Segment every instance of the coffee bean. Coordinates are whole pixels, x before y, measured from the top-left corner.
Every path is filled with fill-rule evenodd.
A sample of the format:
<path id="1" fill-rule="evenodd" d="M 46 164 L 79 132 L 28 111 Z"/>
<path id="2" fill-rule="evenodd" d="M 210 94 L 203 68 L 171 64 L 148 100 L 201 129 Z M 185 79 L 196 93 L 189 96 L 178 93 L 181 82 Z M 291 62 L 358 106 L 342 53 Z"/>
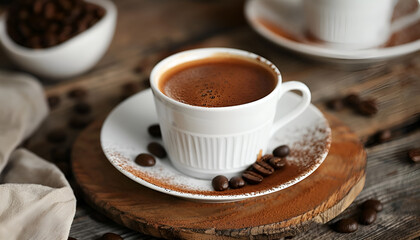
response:
<path id="1" fill-rule="evenodd" d="M 374 99 L 370 99 L 368 100 L 364 100 L 360 102 L 357 108 L 358 112 L 363 115 L 367 116 L 371 116 L 375 115 L 378 111 L 378 107 L 376 102 Z"/>
<path id="2" fill-rule="evenodd" d="M 257 184 L 261 182 L 262 182 L 263 178 L 262 176 L 255 172 L 251 171 L 245 171 L 244 173 L 243 171 L 242 177 L 244 180 L 250 184 Z"/>
<path id="3" fill-rule="evenodd" d="M 235 176 L 230 179 L 229 184 L 230 188 L 235 189 L 242 188 L 245 184 L 245 182 L 243 178 L 239 176 Z"/>
<path id="4" fill-rule="evenodd" d="M 358 106 L 360 102 L 360 98 L 359 95 L 355 94 L 350 94 L 346 96 L 343 100 L 346 105 L 350 107 L 354 108 Z"/>
<path id="5" fill-rule="evenodd" d="M 414 162 L 415 163 L 416 163 L 420 162 L 420 148 L 416 148 L 418 149 L 411 149 L 408 153 L 410 160 Z"/>
<path id="6" fill-rule="evenodd" d="M 229 182 L 227 178 L 226 177 L 222 175 L 218 175 L 212 179 L 212 185 L 214 189 L 214 190 L 218 191 L 222 191 L 227 190 L 229 186 Z"/>
<path id="7" fill-rule="evenodd" d="M 41 38 L 38 36 L 33 36 L 28 39 L 26 44 L 31 48 L 32 48 L 36 49 L 41 48 Z"/>
<path id="8" fill-rule="evenodd" d="M 257 161 L 259 162 L 255 162 L 252 166 L 254 170 L 258 173 L 263 176 L 267 176 L 272 174 L 274 171 L 273 167 L 271 167 L 268 163 L 261 161 Z"/>
<path id="9" fill-rule="evenodd" d="M 264 155 L 261 157 L 259 161 L 266 162 L 267 162 L 274 156 L 271 154 L 268 154 Z"/>
<path id="10" fill-rule="evenodd" d="M 136 66 L 134 69 L 134 73 L 139 74 L 141 74 L 144 70 L 145 69 L 141 66 Z"/>
<path id="11" fill-rule="evenodd" d="M 373 209 L 377 212 L 379 212 L 383 210 L 383 206 L 381 202 L 379 200 L 373 199 L 369 199 L 362 203 L 362 207 L 363 209 L 367 209 L 368 208 Z"/>
<path id="12" fill-rule="evenodd" d="M 99 239 L 104 240 L 123 240 L 123 239 L 120 235 L 113 233 L 106 233 Z"/>
<path id="13" fill-rule="evenodd" d="M 54 34 L 52 33 L 48 33 L 46 34 L 45 34 L 41 40 L 42 45 L 45 47 L 49 47 L 53 46 L 57 44 L 58 40 Z"/>
<path id="14" fill-rule="evenodd" d="M 70 90 L 68 93 L 68 97 L 70 98 L 77 99 L 81 99 L 86 97 L 87 95 L 87 91 L 83 88 L 77 88 Z"/>
<path id="15" fill-rule="evenodd" d="M 52 161 L 55 162 L 61 162 L 59 161 L 69 162 L 71 157 L 71 153 L 69 148 L 62 146 L 57 146 L 53 148 L 52 148 L 50 152 L 50 156 Z"/>
<path id="16" fill-rule="evenodd" d="M 52 95 L 47 98 L 47 101 L 50 109 L 54 109 L 54 108 L 58 107 L 61 101 L 59 96 L 55 95 Z"/>
<path id="17" fill-rule="evenodd" d="M 167 155 L 166 151 L 162 145 L 158 143 L 154 142 L 150 143 L 149 143 L 147 147 L 148 151 L 154 155 L 159 158 L 165 158 Z"/>
<path id="18" fill-rule="evenodd" d="M 376 219 L 377 214 L 375 210 L 371 208 L 366 208 L 364 209 L 363 209 L 359 219 L 359 222 L 364 225 L 369 225 L 373 223 Z"/>
<path id="19" fill-rule="evenodd" d="M 18 13 L 18 18 L 21 20 L 26 20 L 29 16 L 29 11 L 26 9 L 21 9 Z"/>
<path id="20" fill-rule="evenodd" d="M 342 100 L 340 99 L 331 99 L 333 100 L 329 100 L 326 104 L 326 106 L 330 109 L 335 111 L 339 111 L 343 109 L 344 106 Z"/>
<path id="21" fill-rule="evenodd" d="M 92 118 L 87 116 L 72 116 L 70 119 L 68 124 L 70 128 L 74 129 L 79 130 L 86 128 L 92 121 Z"/>
<path id="22" fill-rule="evenodd" d="M 380 144 L 381 143 L 388 141 L 392 138 L 392 134 L 390 130 L 387 129 L 387 130 L 380 131 L 377 135 L 377 140 Z"/>
<path id="23" fill-rule="evenodd" d="M 54 3 L 52 2 L 48 2 L 45 4 L 44 11 L 44 17 L 48 19 L 54 18 L 52 17 L 56 14 L 55 13 L 56 8 Z"/>
<path id="24" fill-rule="evenodd" d="M 102 8 L 97 8 L 95 12 L 97 18 L 101 19 L 105 14 L 106 13 L 104 9 Z"/>
<path id="25" fill-rule="evenodd" d="M 160 138 L 162 137 L 161 130 L 159 124 L 155 124 L 150 126 L 149 125 L 148 132 L 152 137 Z"/>
<path id="26" fill-rule="evenodd" d="M 290 152 L 290 150 L 288 146 L 286 145 L 282 145 L 278 147 L 273 150 L 273 154 L 274 156 L 282 158 L 288 156 Z"/>
<path id="27" fill-rule="evenodd" d="M 72 5 L 70 1 L 71 0 L 58 0 L 59 5 L 62 9 L 66 11 L 70 11 L 72 7 Z"/>
<path id="28" fill-rule="evenodd" d="M 51 131 L 47 134 L 47 140 L 52 143 L 60 143 L 64 142 L 67 138 L 67 135 L 64 129 L 55 129 Z"/>
<path id="29" fill-rule="evenodd" d="M 89 114 L 92 110 L 92 109 L 91 105 L 85 102 L 79 102 L 75 104 L 73 108 L 74 112 L 75 112 L 82 115 L 87 114 Z"/>
<path id="30" fill-rule="evenodd" d="M 269 164 L 274 168 L 277 169 L 279 169 L 285 166 L 286 164 L 286 160 L 284 158 L 274 157 L 269 160 Z"/>
<path id="31" fill-rule="evenodd" d="M 150 154 L 142 153 L 143 154 L 139 154 L 135 159 L 135 162 L 141 166 L 147 167 L 152 166 L 154 166 L 156 162 L 155 158 L 151 155 Z"/>
<path id="32" fill-rule="evenodd" d="M 40 0 L 35 0 L 33 4 L 33 6 L 32 11 L 36 14 L 40 14 L 42 12 L 44 1 Z"/>
<path id="33" fill-rule="evenodd" d="M 30 30 L 28 27 L 28 26 L 22 23 L 18 25 L 18 30 L 21 35 L 26 38 L 29 38 L 32 34 L 31 28 Z"/>
<path id="34" fill-rule="evenodd" d="M 337 232 L 342 233 L 350 233 L 355 231 L 358 229 L 358 225 L 356 221 L 353 219 L 341 219 L 336 223 L 334 228 Z"/>

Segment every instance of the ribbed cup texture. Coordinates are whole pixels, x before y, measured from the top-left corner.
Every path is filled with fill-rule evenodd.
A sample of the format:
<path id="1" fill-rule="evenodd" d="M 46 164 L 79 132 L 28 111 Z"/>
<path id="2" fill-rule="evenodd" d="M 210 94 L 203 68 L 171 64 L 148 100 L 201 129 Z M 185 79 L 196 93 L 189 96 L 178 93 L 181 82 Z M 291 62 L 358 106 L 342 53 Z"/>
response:
<path id="1" fill-rule="evenodd" d="M 164 134 L 166 148 L 172 161 L 176 162 L 180 165 L 193 168 L 200 170 L 224 170 L 235 169 L 247 166 L 254 163 L 261 148 L 264 152 L 267 145 L 269 133 L 269 126 L 272 124 L 268 124 L 254 131 L 243 134 L 217 137 L 218 136 L 202 136 L 184 132 L 174 128 L 170 128 L 166 136 Z"/>

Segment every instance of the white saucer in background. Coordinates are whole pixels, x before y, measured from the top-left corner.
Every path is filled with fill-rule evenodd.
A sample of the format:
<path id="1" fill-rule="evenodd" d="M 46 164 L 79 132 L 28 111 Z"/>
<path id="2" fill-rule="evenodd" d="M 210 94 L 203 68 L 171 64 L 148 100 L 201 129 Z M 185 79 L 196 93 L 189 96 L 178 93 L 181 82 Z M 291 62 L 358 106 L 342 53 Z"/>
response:
<path id="1" fill-rule="evenodd" d="M 248 185 L 241 189 L 237 190 L 230 189 L 223 192 L 217 192 L 213 190 L 210 180 L 196 179 L 183 174 L 173 167 L 168 158 L 162 159 L 156 158 L 156 165 L 152 167 L 141 167 L 133 161 L 138 154 L 147 152 L 147 145 L 152 141 L 162 143 L 160 139 L 156 139 L 150 136 L 147 130 L 150 125 L 158 123 L 152 92 L 148 89 L 141 92 L 124 101 L 111 112 L 102 126 L 100 139 L 102 148 L 110 163 L 122 173 L 133 180 L 149 188 L 172 195 L 193 200 L 208 202 L 225 202 L 241 200 L 264 195 L 284 189 L 304 179 L 317 169 L 327 156 L 331 141 L 331 131 L 327 121 L 322 114 L 315 106 L 311 105 L 297 118 L 277 132 L 269 144 L 269 153 L 277 146 L 285 144 L 289 145 L 292 153 L 286 158 L 289 163 L 300 170 L 295 174 L 284 181 L 278 181 L 274 174 L 282 174 L 280 169 L 268 177 L 260 185 Z M 283 106 L 276 114 L 276 118 L 291 110 L 299 103 L 300 99 L 295 93 L 287 92 L 280 101 L 279 106 Z M 284 171 L 288 170 L 287 166 Z"/>
<path id="2" fill-rule="evenodd" d="M 344 63 L 371 63 L 378 62 L 404 55 L 420 50 L 420 39 L 415 40 L 407 43 L 389 47 L 380 47 L 358 50 L 343 50 L 330 48 L 326 45 L 308 40 L 304 32 L 305 30 L 303 22 L 304 20 L 301 5 L 301 0 L 248 0 L 245 5 L 245 14 L 248 21 L 253 28 L 260 34 L 278 45 L 302 54 L 329 62 Z"/>

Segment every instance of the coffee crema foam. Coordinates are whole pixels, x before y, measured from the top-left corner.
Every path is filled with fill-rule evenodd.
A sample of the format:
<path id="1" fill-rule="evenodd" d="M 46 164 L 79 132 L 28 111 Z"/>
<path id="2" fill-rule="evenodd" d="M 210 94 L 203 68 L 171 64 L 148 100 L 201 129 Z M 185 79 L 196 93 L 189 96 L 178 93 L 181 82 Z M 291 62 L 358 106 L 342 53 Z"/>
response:
<path id="1" fill-rule="evenodd" d="M 239 105 L 252 102 L 262 98 L 272 92 L 276 85 L 277 81 L 277 75 L 267 66 L 261 63 L 243 58 L 229 55 L 230 56 L 218 56 L 187 62 L 177 66 L 165 72 L 162 76 L 158 86 L 161 92 L 167 96 L 180 102 L 195 106 L 212 107 L 225 107 Z"/>

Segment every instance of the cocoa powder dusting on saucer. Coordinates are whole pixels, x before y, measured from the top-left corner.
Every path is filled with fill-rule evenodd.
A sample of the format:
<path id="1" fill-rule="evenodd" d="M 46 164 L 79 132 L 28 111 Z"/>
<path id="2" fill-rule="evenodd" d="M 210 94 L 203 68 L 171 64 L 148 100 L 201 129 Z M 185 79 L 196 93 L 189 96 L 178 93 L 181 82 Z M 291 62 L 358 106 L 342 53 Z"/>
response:
<path id="1" fill-rule="evenodd" d="M 189 185 L 185 184 L 181 184 L 175 181 L 175 177 L 162 174 L 163 169 L 159 169 L 152 173 L 146 171 L 140 167 L 132 164 L 130 159 L 125 158 L 117 152 L 109 151 L 107 155 L 113 155 L 113 157 L 118 163 L 119 167 L 139 178 L 165 190 L 173 191 L 182 193 L 195 194 L 205 196 L 222 196 L 239 195 L 252 196 L 264 192 L 271 193 L 275 191 L 274 188 L 284 184 L 289 186 L 300 180 L 296 179 L 310 173 L 315 168 L 319 166 L 323 154 L 326 154 L 331 143 L 330 134 L 326 134 L 325 129 L 321 127 L 317 127 L 309 129 L 299 129 L 307 134 L 302 134 L 300 139 L 290 145 L 291 151 L 290 155 L 286 157 L 287 163 L 283 168 L 275 171 L 275 173 L 265 178 L 260 184 L 254 185 L 247 185 L 242 188 L 236 189 L 229 189 L 225 191 L 214 191 L 211 187 L 211 180 L 209 180 L 209 189 L 195 189 Z M 326 139 L 319 139 L 321 135 Z M 153 168 L 159 168 L 157 165 Z M 168 161 L 167 159 L 161 161 Z"/>

